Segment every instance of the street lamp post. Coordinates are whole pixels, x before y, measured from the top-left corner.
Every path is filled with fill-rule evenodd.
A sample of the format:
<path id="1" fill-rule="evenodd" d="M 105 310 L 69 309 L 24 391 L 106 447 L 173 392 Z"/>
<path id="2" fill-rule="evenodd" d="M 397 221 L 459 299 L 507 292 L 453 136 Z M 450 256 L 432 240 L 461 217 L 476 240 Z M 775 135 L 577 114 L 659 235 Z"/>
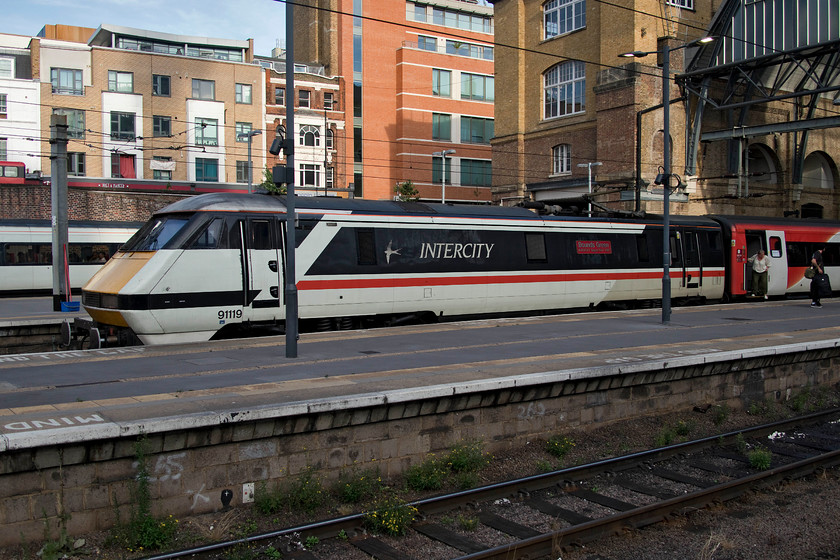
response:
<path id="1" fill-rule="evenodd" d="M 434 152 L 432 156 L 442 157 L 442 185 L 441 202 L 445 204 L 445 191 L 446 179 L 445 175 L 446 169 L 446 158 L 448 155 L 455 154 L 457 150 L 451 149 L 447 149 L 439 152 Z"/>
<path id="2" fill-rule="evenodd" d="M 248 144 L 248 193 L 251 194 L 252 192 L 252 140 L 254 136 L 262 134 L 262 130 L 253 130 L 246 133 L 241 133 L 237 135 L 237 139 L 242 139 L 247 138 Z"/>
<path id="3" fill-rule="evenodd" d="M 588 209 L 588 213 L 591 217 L 592 209 L 591 199 L 592 187 L 592 166 L 601 166 L 603 162 L 590 162 L 586 163 L 577 164 L 578 167 L 584 167 L 588 168 L 588 192 L 590 196 L 589 200 Z"/>
<path id="4" fill-rule="evenodd" d="M 669 64 L 671 51 L 713 41 L 714 37 L 704 37 L 672 48 L 668 45 L 668 40 L 663 41 L 661 52 L 662 60 L 662 78 L 663 82 L 662 91 L 663 117 L 663 173 L 656 178 L 655 184 L 663 184 L 663 266 L 662 289 L 662 323 L 667 325 L 670 321 L 671 312 L 670 245 L 670 188 L 671 166 L 670 139 L 670 76 Z M 657 54 L 661 51 L 634 51 L 619 55 L 623 57 L 631 57 L 641 58 L 651 54 Z"/>

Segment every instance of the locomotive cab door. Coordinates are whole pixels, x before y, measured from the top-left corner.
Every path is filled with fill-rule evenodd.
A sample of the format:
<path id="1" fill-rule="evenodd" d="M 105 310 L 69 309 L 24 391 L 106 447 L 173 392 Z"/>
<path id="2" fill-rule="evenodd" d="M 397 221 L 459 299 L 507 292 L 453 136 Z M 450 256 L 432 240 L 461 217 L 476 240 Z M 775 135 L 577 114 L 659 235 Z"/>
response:
<path id="1" fill-rule="evenodd" d="M 699 240 L 696 231 L 688 228 L 681 228 L 676 232 L 671 233 L 672 267 L 679 269 L 679 291 L 684 296 L 695 296 L 700 294 L 703 281 L 703 268 L 700 256 Z"/>
<path id="2" fill-rule="evenodd" d="M 769 295 L 782 295 L 786 293 L 788 277 L 785 235 L 785 231 L 772 231 L 768 230 L 766 233 L 767 239 L 767 247 L 766 254 L 770 261 L 770 270 L 768 278 L 768 291 Z"/>
<path id="3" fill-rule="evenodd" d="M 285 313 L 282 307 L 282 266 L 280 246 L 281 240 L 277 227 L 277 221 L 271 217 L 248 218 L 243 255 L 243 269 L 245 273 L 243 279 L 245 312 L 249 320 L 259 322 L 283 319 Z"/>

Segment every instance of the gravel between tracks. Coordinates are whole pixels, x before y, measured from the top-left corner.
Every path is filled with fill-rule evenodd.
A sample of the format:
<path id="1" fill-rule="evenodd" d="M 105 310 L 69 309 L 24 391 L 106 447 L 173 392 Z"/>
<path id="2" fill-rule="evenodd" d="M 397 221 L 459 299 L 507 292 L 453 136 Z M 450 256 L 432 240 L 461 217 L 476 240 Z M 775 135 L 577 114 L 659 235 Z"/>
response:
<path id="1" fill-rule="evenodd" d="M 840 516 L 837 512 L 840 501 L 840 473 L 833 471 L 761 491 L 727 503 L 581 547 L 560 550 L 549 560 L 671 560 L 677 558 L 681 560 L 815 560 L 840 559 Z M 532 442 L 522 447 L 495 454 L 490 465 L 481 472 L 480 484 L 535 474 L 549 462 L 557 468 L 648 449 L 666 432 L 679 425 L 690 427 L 689 440 L 764 423 L 792 414 L 785 406 L 764 404 L 757 415 L 735 410 L 716 414 L 713 408 L 704 413 L 696 410 L 615 423 L 594 429 L 563 434 L 574 440 L 575 446 L 562 464 L 546 453 L 541 442 Z M 172 550 L 211 541 L 241 537 L 243 528 L 270 531 L 348 512 L 325 508 L 305 518 L 290 514 L 261 516 L 253 508 L 238 508 L 224 514 L 220 513 L 179 520 L 181 529 Z M 110 560 L 141 558 L 149 553 L 129 552 L 110 543 L 109 532 L 84 535 L 84 545 L 62 557 L 71 560 L 104 559 Z M 324 541 L 311 551 L 321 560 L 349 560 L 368 558 L 363 553 L 349 555 Z M 34 560 L 41 543 L 30 543 L 25 547 L 0 551 L 0 560 Z M 828 408 L 840 404 L 840 390 L 812 396 L 812 407 Z M 410 548 L 413 557 L 428 560 L 452 558 L 439 550 Z M 405 499 L 412 500 L 424 497 L 416 493 L 406 493 Z M 417 543 L 403 542 L 402 546 L 412 547 Z M 268 556 L 252 556 L 254 560 Z"/>

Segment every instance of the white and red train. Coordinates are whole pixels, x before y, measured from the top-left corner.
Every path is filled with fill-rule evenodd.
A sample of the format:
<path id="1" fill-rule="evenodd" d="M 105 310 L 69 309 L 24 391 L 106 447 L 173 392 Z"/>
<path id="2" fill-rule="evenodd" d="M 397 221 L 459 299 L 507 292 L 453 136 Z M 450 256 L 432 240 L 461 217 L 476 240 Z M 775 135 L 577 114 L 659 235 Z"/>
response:
<path id="1" fill-rule="evenodd" d="M 490 314 L 533 313 L 616 304 L 660 303 L 662 282 L 662 220 L 656 216 L 640 219 L 591 218 L 541 215 L 528 209 L 319 198 L 298 198 L 295 259 L 300 321 L 340 327 Z M 284 323 L 285 203 L 284 197 L 216 193 L 187 198 L 158 211 L 84 287 L 82 303 L 104 337 L 127 340 L 135 336 L 146 345 L 207 340 L 237 328 Z M 829 274 L 840 271 L 840 222 L 712 216 L 700 217 L 675 216 L 670 220 L 672 298 L 676 301 L 730 300 L 748 293 L 747 258 L 763 247 L 771 260 L 770 296 L 782 296 L 809 290 L 803 275 L 814 249 L 827 244 L 825 260 Z"/>

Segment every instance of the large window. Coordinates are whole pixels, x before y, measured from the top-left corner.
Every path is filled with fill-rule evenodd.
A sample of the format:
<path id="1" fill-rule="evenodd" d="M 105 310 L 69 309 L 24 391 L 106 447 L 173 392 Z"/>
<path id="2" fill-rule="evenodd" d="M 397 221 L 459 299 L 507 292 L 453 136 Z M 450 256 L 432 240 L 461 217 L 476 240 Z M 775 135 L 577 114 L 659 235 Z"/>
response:
<path id="1" fill-rule="evenodd" d="M 446 53 L 449 54 L 474 58 L 489 60 L 494 60 L 494 55 L 493 47 L 483 45 L 466 43 L 466 42 L 454 40 L 446 40 Z"/>
<path id="2" fill-rule="evenodd" d="M 324 102 L 324 110 L 331 110 L 334 108 L 335 100 L 333 92 L 324 92 L 323 96 Z"/>
<path id="3" fill-rule="evenodd" d="M 298 94 L 298 106 L 302 108 L 309 108 L 311 105 L 310 99 L 311 97 L 311 92 L 308 90 L 300 90 Z"/>
<path id="4" fill-rule="evenodd" d="M 303 164 L 301 167 L 299 176 L 301 185 L 320 187 L 320 166 L 312 164 Z"/>
<path id="5" fill-rule="evenodd" d="M 585 108 L 585 64 L 580 61 L 569 61 L 552 66 L 544 75 L 544 118 L 550 118 L 584 112 Z"/>
<path id="6" fill-rule="evenodd" d="M 435 140 L 451 141 L 451 115 L 447 114 L 433 113 L 432 117 L 433 123 L 432 138 Z"/>
<path id="7" fill-rule="evenodd" d="M 58 115 L 63 115 L 67 117 L 67 123 L 68 127 L 67 134 L 68 138 L 83 139 L 85 138 L 85 111 L 80 109 L 58 108 L 53 108 L 53 114 Z"/>
<path id="8" fill-rule="evenodd" d="M 469 117 L 463 116 L 461 119 L 461 141 L 468 143 L 480 143 L 485 144 L 489 143 L 494 134 L 494 120 L 490 119 L 475 117 Z"/>
<path id="9" fill-rule="evenodd" d="M 153 118 L 153 136 L 158 137 L 168 137 L 172 136 L 171 127 L 171 116 L 165 116 L 155 115 Z"/>
<path id="10" fill-rule="evenodd" d="M 153 84 L 152 93 L 156 96 L 164 96 L 169 97 L 171 94 L 171 78 L 167 75 L 153 75 Z"/>
<path id="11" fill-rule="evenodd" d="M 111 152 L 111 178 L 136 178 L 135 155 L 116 152 Z"/>
<path id="12" fill-rule="evenodd" d="M 215 100 L 215 82 L 210 80 L 192 79 L 192 98 L 208 100 Z"/>
<path id="13" fill-rule="evenodd" d="M 432 165 L 432 179 L 433 183 L 438 184 L 442 183 L 444 176 L 446 184 L 451 184 L 451 177 L 452 163 L 451 158 L 446 158 L 437 156 L 433 156 Z"/>
<path id="14" fill-rule="evenodd" d="M 451 97 L 451 70 L 433 69 L 433 75 L 432 92 L 434 96 Z"/>
<path id="15" fill-rule="evenodd" d="M 492 182 L 491 161 L 485 160 L 462 159 L 460 160 L 461 182 L 461 186 L 469 186 L 490 187 Z"/>
<path id="16" fill-rule="evenodd" d="M 586 24 L 585 17 L 585 0 L 550 0 L 543 5 L 544 38 L 547 39 L 570 32 L 575 30 L 584 28 Z"/>
<path id="17" fill-rule="evenodd" d="M 567 144 L 560 144 L 552 148 L 552 174 L 564 174 L 571 173 L 571 146 Z"/>
<path id="18" fill-rule="evenodd" d="M 8 111 L 7 98 L 7 94 L 3 93 L 1 94 L 0 95 L 0 115 L 7 115 Z"/>
<path id="19" fill-rule="evenodd" d="M 133 93 L 133 74 L 129 72 L 112 71 L 108 71 L 108 91 L 112 92 L 129 93 Z"/>
<path id="20" fill-rule="evenodd" d="M 195 171 L 196 177 L 196 181 L 211 181 L 216 182 L 219 180 L 218 169 L 218 159 L 202 158 L 196 158 Z"/>
<path id="21" fill-rule="evenodd" d="M 195 121 L 195 141 L 196 145 L 205 146 L 218 146 L 218 120 L 206 118 L 197 117 Z"/>
<path id="22" fill-rule="evenodd" d="M 82 81 L 82 70 L 61 68 L 51 68 L 51 77 L 52 93 L 56 94 L 79 95 L 83 95 L 84 91 Z"/>
<path id="23" fill-rule="evenodd" d="M 678 7 L 687 9 L 692 10 L 694 9 L 694 4 L 693 0 L 666 0 L 667 4 Z"/>
<path id="24" fill-rule="evenodd" d="M 120 140 L 134 140 L 136 136 L 135 119 L 135 114 L 131 113 L 111 111 L 110 115 L 111 125 L 111 131 L 110 135 L 111 139 Z"/>
<path id="25" fill-rule="evenodd" d="M 14 78 L 14 59 L 4 57 L 0 57 L 0 78 Z"/>
<path id="26" fill-rule="evenodd" d="M 252 104 L 252 86 L 247 84 L 243 84 L 237 83 L 235 86 L 235 102 L 242 104 Z"/>
<path id="27" fill-rule="evenodd" d="M 285 103 L 285 88 L 275 88 L 274 93 L 275 100 L 275 104 L 283 106 Z"/>
<path id="28" fill-rule="evenodd" d="M 249 176 L 248 171 L 248 162 L 239 160 L 240 161 L 236 161 L 236 183 L 248 183 Z"/>
<path id="29" fill-rule="evenodd" d="M 418 38 L 418 48 L 422 50 L 432 51 L 433 52 L 437 50 L 437 39 L 434 37 L 420 35 Z"/>
<path id="30" fill-rule="evenodd" d="M 159 169 L 156 167 L 162 167 L 171 166 L 172 158 L 164 156 L 153 156 L 152 169 L 153 175 L 153 179 L 160 180 L 171 180 L 172 176 L 172 172 L 171 169 Z"/>
<path id="31" fill-rule="evenodd" d="M 494 77 L 482 75 L 466 73 L 461 73 L 461 98 L 482 101 L 494 101 Z"/>

